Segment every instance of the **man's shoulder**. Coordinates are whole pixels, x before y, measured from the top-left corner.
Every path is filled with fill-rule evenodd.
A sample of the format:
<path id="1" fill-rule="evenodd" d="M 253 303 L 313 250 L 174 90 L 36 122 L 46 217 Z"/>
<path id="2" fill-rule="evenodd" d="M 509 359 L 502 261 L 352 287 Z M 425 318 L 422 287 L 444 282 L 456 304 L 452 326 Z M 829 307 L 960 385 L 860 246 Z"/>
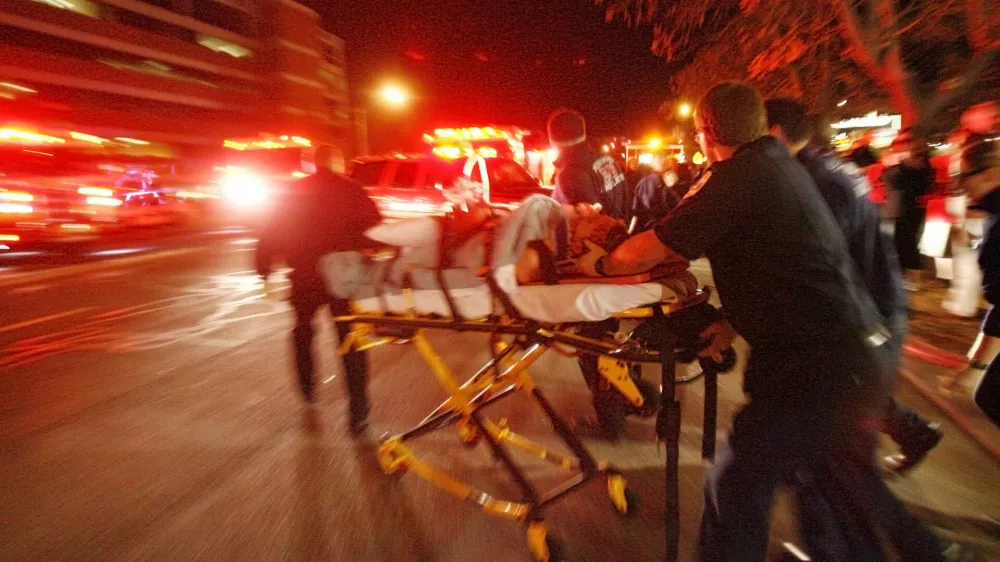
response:
<path id="1" fill-rule="evenodd" d="M 846 191 L 852 198 L 860 198 L 868 195 L 872 189 L 866 176 L 855 163 L 841 158 L 831 151 L 816 151 L 805 155 L 802 161 L 816 181 L 817 185 L 821 190 L 836 189 Z"/>

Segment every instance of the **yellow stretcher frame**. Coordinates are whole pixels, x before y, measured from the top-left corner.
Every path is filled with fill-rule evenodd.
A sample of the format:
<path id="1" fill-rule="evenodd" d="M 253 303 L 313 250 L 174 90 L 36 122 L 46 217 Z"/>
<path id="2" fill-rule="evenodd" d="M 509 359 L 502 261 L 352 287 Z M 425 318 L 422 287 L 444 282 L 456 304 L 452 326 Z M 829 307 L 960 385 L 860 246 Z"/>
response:
<path id="1" fill-rule="evenodd" d="M 560 326 L 545 328 L 534 322 L 504 317 L 460 321 L 420 316 L 411 312 L 403 315 L 359 314 L 334 318 L 336 324 L 350 324 L 351 330 L 340 346 L 340 353 L 364 351 L 389 343 L 412 343 L 449 397 L 416 427 L 383 440 L 377 452 L 381 469 L 390 476 L 410 472 L 491 515 L 526 525 L 528 548 L 534 560 L 541 562 L 562 560 L 562 548 L 549 532 L 542 516 L 543 508 L 597 477 L 606 478 L 610 500 L 617 513 L 628 516 L 636 514 L 638 498 L 620 471 L 608 463 L 596 461 L 535 384 L 527 369 L 554 345 L 569 345 L 581 352 L 599 356 L 599 373 L 634 406 L 641 406 L 644 400 L 629 373 L 630 363 L 661 363 L 664 375 L 661 400 L 663 407 L 657 426 L 658 436 L 667 442 L 667 560 L 677 560 L 678 535 L 677 472 L 680 413 L 674 386 L 674 342 L 667 340 L 657 349 L 625 349 L 618 343 L 582 337 Z M 408 440 L 455 424 L 460 442 L 469 447 L 485 442 L 494 456 L 508 471 L 525 496 L 520 502 L 497 499 L 419 459 L 406 444 Z M 480 409 L 518 391 L 526 393 L 548 415 L 554 430 L 575 456 L 564 456 L 513 432 L 504 418 L 495 423 L 482 415 Z M 429 341 L 425 332 L 434 329 L 491 333 L 493 358 L 463 383 L 458 379 Z M 508 446 L 550 463 L 575 475 L 542 495 L 537 491 L 510 456 Z M 715 450 L 716 369 L 705 363 L 706 408 L 703 456 L 710 458 Z M 621 311 L 616 318 L 642 319 L 670 315 L 691 306 L 706 304 L 710 294 L 703 292 L 680 304 L 660 304 Z M 510 344 L 499 339 L 502 334 L 515 336 Z"/>

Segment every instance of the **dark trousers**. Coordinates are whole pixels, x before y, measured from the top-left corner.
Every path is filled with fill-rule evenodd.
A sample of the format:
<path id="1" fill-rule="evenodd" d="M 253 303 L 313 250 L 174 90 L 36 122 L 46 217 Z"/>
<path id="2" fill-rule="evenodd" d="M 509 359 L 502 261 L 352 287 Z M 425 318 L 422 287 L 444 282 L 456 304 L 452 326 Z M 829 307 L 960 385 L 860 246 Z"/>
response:
<path id="1" fill-rule="evenodd" d="M 922 208 L 904 209 L 903 215 L 897 218 L 894 237 L 901 267 L 905 270 L 922 270 L 922 257 L 919 251 L 919 245 L 920 235 L 925 221 L 926 211 Z"/>
<path id="2" fill-rule="evenodd" d="M 585 354 L 579 357 L 578 362 L 583 377 L 592 393 L 594 406 L 599 422 L 618 423 L 623 423 L 626 408 L 624 400 L 620 395 L 617 390 L 601 383 L 602 378 L 598 369 L 598 359 L 596 355 Z M 601 322 L 589 323 L 582 325 L 578 332 L 580 336 L 595 339 L 603 339 L 606 334 L 615 330 L 618 325 L 618 320 L 606 320 Z"/>
<path id="3" fill-rule="evenodd" d="M 315 392 L 314 361 L 312 351 L 314 332 L 312 322 L 317 310 L 324 305 L 329 305 L 330 313 L 333 317 L 350 314 L 349 301 L 329 296 L 324 289 L 297 289 L 293 286 L 292 296 L 290 300 L 295 316 L 295 326 L 292 339 L 295 353 L 297 373 L 300 387 L 306 400 L 312 401 Z M 350 412 L 352 420 L 362 420 L 367 417 L 369 406 L 367 391 L 368 365 L 365 352 L 352 352 L 343 356 L 344 371 L 350 400 Z M 336 325 L 339 342 L 343 340 L 350 331 L 347 325 Z"/>
<path id="4" fill-rule="evenodd" d="M 908 451 L 911 444 L 921 441 L 927 431 L 928 421 L 895 400 L 892 396 L 892 390 L 900 368 L 906 331 L 906 319 L 901 315 L 890 322 L 891 338 L 887 343 L 878 348 L 877 352 L 884 365 L 885 375 L 885 395 L 889 397 L 882 429 L 884 433 L 892 438 L 901 448 L 904 454 Z"/>
<path id="5" fill-rule="evenodd" d="M 994 423 L 1000 426 L 1000 360 L 994 360 L 984 374 L 976 389 L 974 396 L 975 402 L 979 407 Z"/>
<path id="6" fill-rule="evenodd" d="M 753 382 L 750 402 L 735 417 L 729 441 L 723 445 L 705 482 L 705 501 L 700 540 L 701 561 L 764 561 L 767 552 L 771 504 L 778 484 L 809 478 L 821 485 L 803 487 L 799 498 L 804 538 L 814 560 L 861 562 L 883 560 L 876 530 L 880 526 L 904 560 L 916 562 L 939 560 L 941 549 L 933 535 L 907 513 L 882 480 L 874 460 L 876 419 L 880 417 L 885 405 L 871 397 L 878 393 L 877 382 L 855 385 L 848 376 L 828 364 L 836 360 L 838 351 L 782 360 L 779 368 L 789 376 L 775 377 L 773 369 L 751 359 L 747 374 Z M 875 377 L 860 375 L 861 379 L 870 381 Z"/>

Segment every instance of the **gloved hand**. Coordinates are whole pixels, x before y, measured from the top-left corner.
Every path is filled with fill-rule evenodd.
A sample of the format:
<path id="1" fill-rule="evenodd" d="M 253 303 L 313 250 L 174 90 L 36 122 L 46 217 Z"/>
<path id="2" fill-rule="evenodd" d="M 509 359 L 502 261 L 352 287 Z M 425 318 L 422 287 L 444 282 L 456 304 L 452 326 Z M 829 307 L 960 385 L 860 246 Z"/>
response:
<path id="1" fill-rule="evenodd" d="M 607 255 L 607 251 L 588 240 L 584 243 L 589 251 L 577 260 L 577 265 L 579 269 L 584 275 L 597 277 L 600 276 L 596 270 L 596 264 L 599 259 Z"/>

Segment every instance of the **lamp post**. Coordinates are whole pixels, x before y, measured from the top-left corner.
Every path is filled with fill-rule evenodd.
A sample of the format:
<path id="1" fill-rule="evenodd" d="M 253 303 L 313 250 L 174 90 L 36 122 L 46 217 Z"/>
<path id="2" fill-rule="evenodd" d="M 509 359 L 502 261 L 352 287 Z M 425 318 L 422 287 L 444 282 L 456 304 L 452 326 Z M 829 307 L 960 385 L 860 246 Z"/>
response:
<path id="1" fill-rule="evenodd" d="M 381 105 L 390 109 L 402 109 L 411 101 L 411 94 L 399 84 L 387 83 L 378 88 L 375 92 L 374 99 Z M 368 154 L 370 149 L 369 145 L 368 124 L 368 109 L 361 105 L 354 108 L 356 138 L 359 154 L 363 156 Z"/>

